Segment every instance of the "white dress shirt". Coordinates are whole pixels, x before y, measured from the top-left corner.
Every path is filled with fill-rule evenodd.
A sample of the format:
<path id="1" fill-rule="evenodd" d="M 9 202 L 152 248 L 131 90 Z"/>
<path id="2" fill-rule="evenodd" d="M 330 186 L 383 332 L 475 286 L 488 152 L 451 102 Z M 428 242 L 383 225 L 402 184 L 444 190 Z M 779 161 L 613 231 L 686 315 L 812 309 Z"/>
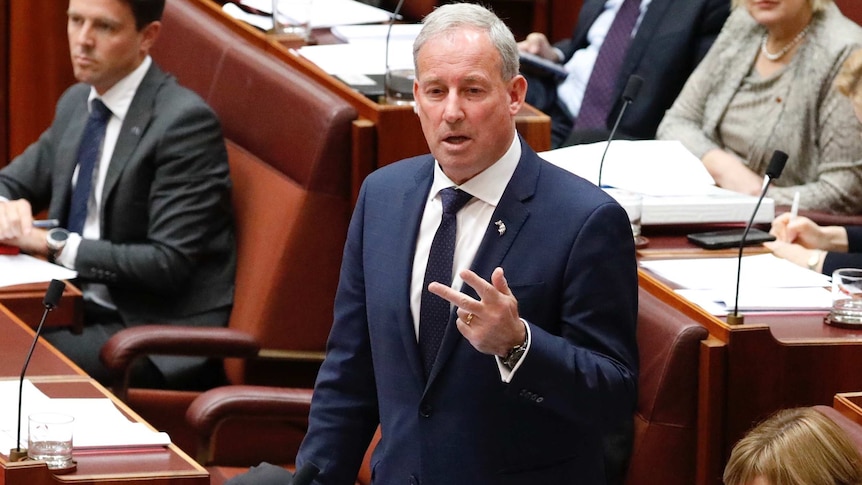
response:
<path id="1" fill-rule="evenodd" d="M 470 268 L 495 210 L 517 166 L 521 156 L 521 148 L 519 136 L 515 136 L 511 145 L 502 158 L 485 170 L 461 185 L 456 187 L 474 196 L 457 214 L 457 225 L 455 250 L 453 260 L 453 275 L 452 288 L 459 289 L 463 282 L 459 272 Z M 421 297 L 428 257 L 433 239 L 442 218 L 442 202 L 439 192 L 443 189 L 456 186 L 445 174 L 435 160 L 434 177 L 422 217 L 414 256 L 410 294 L 410 304 L 417 341 L 419 334 L 419 318 Z M 523 361 L 523 357 L 510 372 L 497 357 L 497 361 L 503 381 L 507 383 Z M 529 326 L 524 323 L 527 330 L 529 343 Z"/>

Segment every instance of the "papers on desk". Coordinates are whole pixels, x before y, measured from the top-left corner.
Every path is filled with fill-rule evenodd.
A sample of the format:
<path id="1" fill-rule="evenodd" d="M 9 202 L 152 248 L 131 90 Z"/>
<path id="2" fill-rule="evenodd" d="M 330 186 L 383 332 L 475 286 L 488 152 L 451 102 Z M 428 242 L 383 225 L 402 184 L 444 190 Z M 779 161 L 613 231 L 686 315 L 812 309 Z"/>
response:
<path id="1" fill-rule="evenodd" d="M 614 140 L 608 150 L 602 169 L 602 185 L 620 188 L 644 194 L 642 220 L 642 225 L 715 223 L 724 222 L 748 222 L 756 205 L 757 198 L 716 187 L 714 181 L 701 162 L 678 141 L 650 140 L 640 141 Z M 541 153 L 542 158 L 597 184 L 602 154 L 607 142 L 561 148 Z M 771 222 L 774 217 L 774 201 L 766 197 L 757 212 L 755 222 Z"/>
<path id="2" fill-rule="evenodd" d="M 324 28 L 339 25 L 347 25 L 388 22 L 392 15 L 388 11 L 352 0 L 313 0 L 312 4 L 311 23 L 312 28 Z M 232 17 L 266 31 L 271 30 L 273 25 L 271 16 L 272 6 L 272 0 L 242 0 L 240 3 L 266 14 L 267 15 L 258 15 L 246 12 L 233 3 L 226 3 L 223 7 L 223 11 Z"/>
<path id="3" fill-rule="evenodd" d="M 738 306 L 741 311 L 810 311 L 829 310 L 833 304 L 829 289 L 830 278 L 817 272 L 806 269 L 771 254 L 763 254 L 742 257 Z M 683 288 L 676 292 L 715 315 L 724 315 L 734 306 L 738 258 L 732 257 L 641 261 L 641 266 Z"/>
<path id="4" fill-rule="evenodd" d="M 75 416 L 73 432 L 73 450 L 162 447 L 170 444 L 170 439 L 166 433 L 151 430 L 145 424 L 131 421 L 123 415 L 109 398 L 65 399 L 49 398 L 29 381 L 25 379 L 22 394 L 21 447 L 27 447 L 27 415 L 36 412 L 58 412 Z M 2 380 L 0 384 L 0 450 L 5 451 L 16 447 L 18 387 L 19 380 Z"/>
<path id="5" fill-rule="evenodd" d="M 28 255 L 19 254 L 17 255 L 0 255 L 0 287 L 32 283 L 48 282 L 54 279 L 65 280 L 77 278 L 77 272 L 33 257 Z"/>
<path id="6" fill-rule="evenodd" d="M 345 44 L 318 45 L 304 46 L 298 49 L 299 54 L 306 58 L 328 73 L 336 76 L 381 75 L 386 72 L 386 45 L 384 41 L 376 40 L 358 42 Z M 413 68 L 412 41 L 397 40 L 390 43 L 388 52 L 389 60 L 388 64 L 391 69 L 408 69 Z"/>

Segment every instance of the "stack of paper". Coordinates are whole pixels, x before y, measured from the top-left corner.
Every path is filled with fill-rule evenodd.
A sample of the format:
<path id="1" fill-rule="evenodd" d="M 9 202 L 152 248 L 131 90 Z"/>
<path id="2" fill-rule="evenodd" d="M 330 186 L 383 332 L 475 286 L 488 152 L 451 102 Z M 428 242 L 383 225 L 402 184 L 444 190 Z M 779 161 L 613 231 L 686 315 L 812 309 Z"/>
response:
<path id="1" fill-rule="evenodd" d="M 311 23 L 312 28 L 322 28 L 343 25 L 389 22 L 392 14 L 388 11 L 353 0 L 313 0 L 312 4 Z M 241 0 L 242 4 L 268 15 L 258 15 L 246 12 L 230 1 L 223 6 L 223 11 L 233 17 L 266 31 L 271 30 L 273 25 L 271 16 L 272 0 Z"/>
<path id="2" fill-rule="evenodd" d="M 603 165 L 601 159 L 607 143 L 603 142 L 562 148 L 541 153 L 543 158 L 598 185 L 601 166 L 601 185 L 625 189 L 643 194 L 642 225 L 748 222 L 757 204 L 757 197 L 737 193 L 717 187 L 714 181 L 701 162 L 679 142 L 654 140 L 640 141 L 616 140 L 609 146 Z M 774 200 L 765 197 L 757 213 L 755 223 L 771 222 L 774 217 Z"/>
<path id="3" fill-rule="evenodd" d="M 73 430 L 73 449 L 78 450 L 161 447 L 170 445 L 170 439 L 166 433 L 153 431 L 143 423 L 134 422 L 125 417 L 108 398 L 64 399 L 49 398 L 29 381 L 25 379 L 22 394 L 21 447 L 27 447 L 27 417 L 33 412 L 57 412 L 71 415 L 75 418 Z M 0 381 L 0 450 L 9 450 L 18 446 L 16 437 L 18 426 L 17 422 L 18 380 Z"/>
<path id="4" fill-rule="evenodd" d="M 828 276 L 801 267 L 771 254 L 763 254 L 742 257 L 739 288 L 738 307 L 739 311 L 818 311 L 831 309 L 832 299 L 829 287 L 831 283 Z M 681 287 L 677 292 L 711 313 L 722 316 L 733 310 L 736 290 L 738 259 L 733 257 L 641 261 L 641 266 Z"/>
<path id="5" fill-rule="evenodd" d="M 0 287 L 32 283 L 48 282 L 54 279 L 65 280 L 77 278 L 77 272 L 58 265 L 41 260 L 28 255 L 19 254 L 17 255 L 0 255 Z"/>

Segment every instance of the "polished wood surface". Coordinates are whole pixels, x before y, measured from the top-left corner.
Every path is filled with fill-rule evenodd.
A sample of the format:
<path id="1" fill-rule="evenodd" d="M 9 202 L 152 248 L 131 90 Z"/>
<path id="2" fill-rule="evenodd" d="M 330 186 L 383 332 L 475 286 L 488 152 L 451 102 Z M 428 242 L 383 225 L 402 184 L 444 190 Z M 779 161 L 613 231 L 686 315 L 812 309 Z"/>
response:
<path id="1" fill-rule="evenodd" d="M 7 307 L 16 316 L 32 328 L 36 328 L 43 315 L 44 309 L 43 301 L 48 285 L 47 283 L 35 283 L 5 287 L 0 287 L 0 303 Z M 67 326 L 71 327 L 75 333 L 80 333 L 83 326 L 83 300 L 81 290 L 68 282 L 59 303 L 47 316 L 44 327 L 60 327 Z"/>
<path id="2" fill-rule="evenodd" d="M 139 450 L 75 452 L 74 457 L 77 463 L 77 470 L 69 474 L 58 476 L 51 474 L 43 462 L 9 462 L 8 450 L 0 450 L 0 485 L 35 485 L 65 483 L 79 485 L 209 485 L 209 476 L 205 469 L 199 465 L 174 445 L 163 448 Z M 35 350 L 26 375 L 37 387 L 50 397 L 62 398 L 77 397 L 108 397 L 127 416 L 131 419 L 143 422 L 141 418 L 52 347 L 40 340 Z M 33 331 L 6 308 L 0 304 L 0 372 L 0 379 L 17 379 L 34 335 Z"/>
<path id="3" fill-rule="evenodd" d="M 698 428 L 698 484 L 719 484 L 722 470 L 732 446 L 752 426 L 778 409 L 806 405 L 831 404 L 835 393 L 862 389 L 862 373 L 852 371 L 862 367 L 862 331 L 841 329 L 824 324 L 823 319 L 827 312 L 792 312 L 750 313 L 745 316 L 745 325 L 730 325 L 721 317 L 713 316 L 674 292 L 671 285 L 642 268 L 639 274 L 641 287 L 660 298 L 668 306 L 680 310 L 709 330 L 710 338 L 701 345 Z M 722 254 L 693 247 L 682 237 L 676 236 L 679 257 Z M 654 256 L 671 257 L 673 250 L 669 242 L 667 247 L 639 250 L 640 258 Z M 763 252 L 762 248 L 750 248 L 746 252 Z M 722 253 L 732 258 L 738 250 Z"/>

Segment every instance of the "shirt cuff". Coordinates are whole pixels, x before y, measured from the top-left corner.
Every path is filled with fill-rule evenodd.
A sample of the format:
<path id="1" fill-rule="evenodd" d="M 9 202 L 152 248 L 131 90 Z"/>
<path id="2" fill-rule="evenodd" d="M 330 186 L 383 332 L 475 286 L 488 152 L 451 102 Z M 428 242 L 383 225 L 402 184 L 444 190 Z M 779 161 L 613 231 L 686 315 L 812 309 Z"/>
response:
<path id="1" fill-rule="evenodd" d="M 69 269 L 75 269 L 75 262 L 79 246 L 82 239 L 81 235 L 74 233 L 70 233 L 66 243 L 59 255 L 55 258 L 55 262 Z"/>
<path id="2" fill-rule="evenodd" d="M 531 346 L 531 332 L 529 324 L 521 317 L 520 321 L 524 324 L 526 331 L 526 349 L 517 363 L 511 370 L 503 364 L 502 359 L 498 356 L 494 356 L 500 373 L 501 379 L 504 383 L 509 383 L 526 358 Z"/>

